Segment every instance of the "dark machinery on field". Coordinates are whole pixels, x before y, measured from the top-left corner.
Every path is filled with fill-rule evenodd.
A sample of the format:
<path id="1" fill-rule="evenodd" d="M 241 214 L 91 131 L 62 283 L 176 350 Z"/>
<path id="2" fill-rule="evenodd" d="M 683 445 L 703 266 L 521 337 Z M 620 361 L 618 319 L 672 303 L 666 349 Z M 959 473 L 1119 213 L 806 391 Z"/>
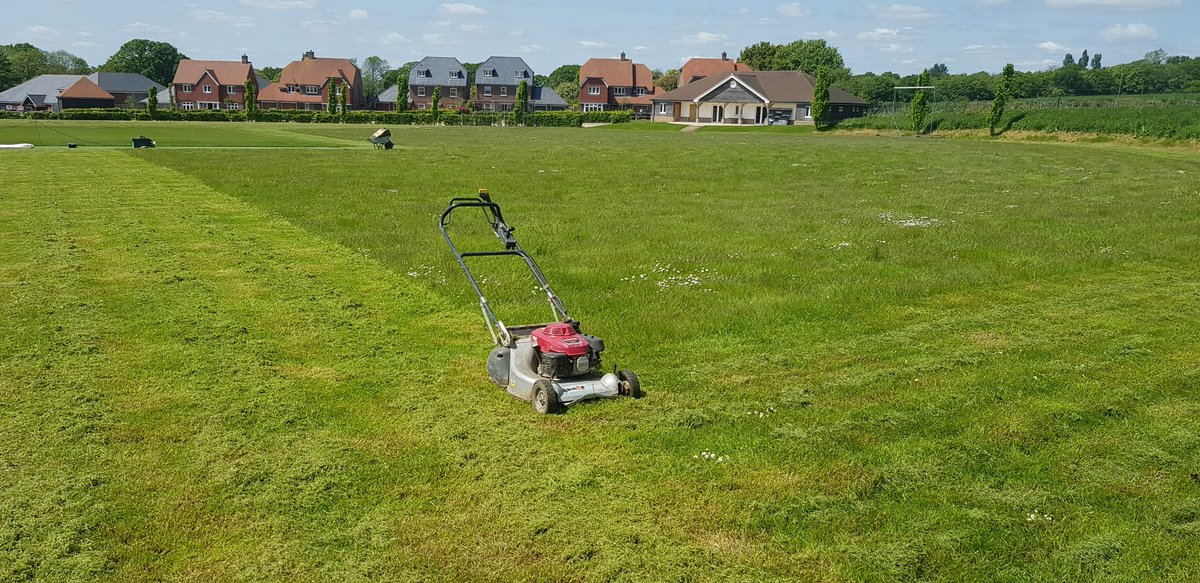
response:
<path id="1" fill-rule="evenodd" d="M 514 228 L 505 223 L 499 205 L 492 200 L 486 191 L 481 190 L 475 198 L 454 198 L 439 220 L 439 228 L 462 270 L 479 298 L 482 312 L 495 346 L 488 358 L 487 371 L 492 381 L 515 397 L 530 402 L 538 413 L 548 414 L 586 399 L 622 396 L 640 398 L 642 394 L 637 376 L 629 369 L 607 374 L 601 370 L 601 354 L 605 348 L 603 339 L 582 333 L 580 323 L 570 317 L 564 304 L 552 289 L 535 261 L 519 244 L 513 234 Z M 549 323 L 508 326 L 496 316 L 466 262 L 467 258 L 502 257 L 519 257 L 530 270 L 548 300 L 554 319 Z M 447 231 L 453 212 L 462 208 L 479 208 L 504 250 L 460 252 Z"/>

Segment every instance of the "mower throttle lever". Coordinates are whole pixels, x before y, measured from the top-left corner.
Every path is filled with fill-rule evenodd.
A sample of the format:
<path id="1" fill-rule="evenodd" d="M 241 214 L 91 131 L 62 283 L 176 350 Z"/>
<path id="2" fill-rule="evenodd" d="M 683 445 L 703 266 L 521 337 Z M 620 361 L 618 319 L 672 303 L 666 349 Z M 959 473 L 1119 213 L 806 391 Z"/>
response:
<path id="1" fill-rule="evenodd" d="M 495 224 L 495 232 L 500 241 L 504 243 L 506 250 L 512 250 L 517 246 L 517 242 L 512 233 L 515 231 L 515 227 L 510 227 L 501 221 Z"/>

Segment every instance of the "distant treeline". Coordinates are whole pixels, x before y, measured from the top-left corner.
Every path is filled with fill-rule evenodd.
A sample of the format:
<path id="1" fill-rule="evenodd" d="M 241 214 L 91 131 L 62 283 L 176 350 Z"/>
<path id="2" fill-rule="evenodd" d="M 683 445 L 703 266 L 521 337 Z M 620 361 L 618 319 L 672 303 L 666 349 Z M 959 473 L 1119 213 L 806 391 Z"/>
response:
<path id="1" fill-rule="evenodd" d="M 1092 63 L 1099 65 L 1099 61 L 1094 59 L 1086 65 L 1071 63 L 1052 70 L 1031 72 L 1015 72 L 1013 98 L 1167 93 L 1200 93 L 1200 59 L 1186 56 L 1168 56 L 1161 49 L 1148 53 L 1143 59 L 1109 67 L 1089 67 Z M 935 65 L 930 70 L 933 85 L 937 88 L 931 97 L 937 101 L 987 101 L 993 99 L 999 73 L 949 74 L 944 65 Z M 918 75 L 900 76 L 890 72 L 877 75 L 873 73 L 854 75 L 838 85 L 878 106 L 893 102 L 894 86 L 916 86 Z M 912 97 L 903 93 L 898 99 L 903 102 Z"/>

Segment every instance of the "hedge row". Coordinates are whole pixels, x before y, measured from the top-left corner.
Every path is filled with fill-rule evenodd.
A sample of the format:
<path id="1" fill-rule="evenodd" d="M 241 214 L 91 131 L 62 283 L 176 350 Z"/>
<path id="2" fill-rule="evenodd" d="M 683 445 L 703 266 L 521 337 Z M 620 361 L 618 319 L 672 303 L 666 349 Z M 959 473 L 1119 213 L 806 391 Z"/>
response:
<path id="1" fill-rule="evenodd" d="M 1127 135 L 1145 138 L 1200 139 L 1200 106 L 1180 104 L 1172 106 L 1159 107 L 1034 109 L 1009 113 L 1001 125 L 1005 129 L 1051 132 L 1072 132 Z M 983 114 L 942 112 L 932 114 L 930 121 L 932 132 L 940 130 L 979 130 L 986 133 L 987 127 Z M 912 124 L 906 115 L 901 114 L 894 118 L 890 115 L 882 114 L 847 120 L 838 123 L 838 129 L 870 129 L 895 132 L 897 122 L 902 131 L 909 132 Z"/>
<path id="2" fill-rule="evenodd" d="M 515 114 L 478 112 L 466 113 L 450 110 L 436 112 L 423 110 L 414 111 L 382 112 L 355 111 L 340 115 L 319 111 L 289 110 L 261 110 L 251 113 L 241 110 L 227 110 L 159 111 L 152 115 L 144 110 L 120 109 L 69 109 L 59 112 L 14 112 L 0 111 L 0 118 L 8 119 L 19 118 L 77 120 L 147 121 L 152 120 L 181 121 L 215 121 L 232 122 L 249 121 L 270 122 L 417 125 L 499 126 L 522 125 L 529 127 L 578 127 L 584 123 L 625 123 L 631 121 L 633 115 L 628 111 L 582 112 L 533 112 L 525 114 L 523 123 L 517 124 Z"/>

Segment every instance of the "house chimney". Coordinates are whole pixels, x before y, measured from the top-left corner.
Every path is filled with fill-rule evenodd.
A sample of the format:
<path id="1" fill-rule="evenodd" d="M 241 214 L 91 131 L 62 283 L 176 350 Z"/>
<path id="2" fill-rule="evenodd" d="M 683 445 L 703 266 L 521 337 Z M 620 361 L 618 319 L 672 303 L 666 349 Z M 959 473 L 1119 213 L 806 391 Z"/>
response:
<path id="1" fill-rule="evenodd" d="M 723 51 L 721 56 L 721 60 L 723 61 L 727 61 L 728 59 L 727 52 Z"/>
<path id="2" fill-rule="evenodd" d="M 620 60 L 623 61 L 627 60 L 626 58 L 626 54 L 623 50 L 620 54 Z"/>
<path id="3" fill-rule="evenodd" d="M 315 52 L 311 50 L 309 50 L 302 55 L 302 60 L 314 60 L 315 58 Z"/>
<path id="4" fill-rule="evenodd" d="M 244 54 L 241 56 L 241 60 L 242 64 L 249 64 L 249 62 L 248 55 Z"/>

